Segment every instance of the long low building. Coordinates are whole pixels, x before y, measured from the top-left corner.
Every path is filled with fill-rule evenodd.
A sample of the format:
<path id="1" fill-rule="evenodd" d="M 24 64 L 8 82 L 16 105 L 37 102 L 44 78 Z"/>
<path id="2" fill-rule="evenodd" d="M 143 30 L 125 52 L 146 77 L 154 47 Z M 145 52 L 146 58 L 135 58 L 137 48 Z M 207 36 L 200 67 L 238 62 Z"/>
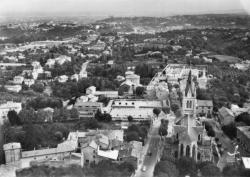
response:
<path id="1" fill-rule="evenodd" d="M 162 108 L 163 103 L 160 101 L 139 100 L 131 100 L 125 99 L 127 100 L 123 100 L 117 99 L 119 100 L 114 100 L 112 104 L 110 105 L 111 107 L 110 115 L 111 115 L 113 120 L 116 120 L 127 121 L 128 116 L 132 116 L 134 120 L 141 121 L 149 120 L 154 116 L 153 109 L 156 108 Z"/>

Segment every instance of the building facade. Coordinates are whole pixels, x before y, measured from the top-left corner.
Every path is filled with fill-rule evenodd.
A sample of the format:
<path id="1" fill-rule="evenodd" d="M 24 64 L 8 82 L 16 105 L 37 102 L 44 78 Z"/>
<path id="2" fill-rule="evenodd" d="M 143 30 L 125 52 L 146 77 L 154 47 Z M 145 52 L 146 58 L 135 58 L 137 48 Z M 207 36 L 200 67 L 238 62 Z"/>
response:
<path id="1" fill-rule="evenodd" d="M 196 117 L 196 106 L 197 102 L 196 95 L 196 87 L 192 79 L 191 70 L 190 72 L 187 81 L 185 89 L 183 91 L 183 95 L 182 106 L 183 116 L 175 122 L 175 124 L 173 127 L 173 138 L 172 136 L 173 143 L 172 154 L 175 158 L 179 158 L 184 156 L 192 158 L 196 161 L 212 161 L 212 138 L 208 137 L 205 129 L 200 122 L 197 122 Z"/>

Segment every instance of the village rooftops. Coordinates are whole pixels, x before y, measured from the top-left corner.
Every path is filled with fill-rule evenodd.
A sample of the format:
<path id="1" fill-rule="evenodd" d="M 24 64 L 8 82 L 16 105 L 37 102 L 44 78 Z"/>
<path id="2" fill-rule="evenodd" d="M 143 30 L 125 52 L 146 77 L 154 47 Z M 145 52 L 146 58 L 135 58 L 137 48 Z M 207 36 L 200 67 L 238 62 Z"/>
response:
<path id="1" fill-rule="evenodd" d="M 241 132 L 249 139 L 250 139 L 250 126 L 240 126 L 236 128 Z"/>
<path id="2" fill-rule="evenodd" d="M 97 153 L 97 155 L 103 157 L 114 160 L 117 160 L 119 153 L 119 151 L 117 150 L 112 150 L 106 151 L 98 150 Z"/>
<path id="3" fill-rule="evenodd" d="M 223 107 L 217 111 L 219 111 L 219 113 L 224 117 L 231 116 L 235 117 L 234 116 L 233 112 L 229 109 L 225 107 Z"/>
<path id="4" fill-rule="evenodd" d="M 76 150 L 73 147 L 69 146 L 65 146 L 63 147 L 54 148 L 46 149 L 36 150 L 30 151 L 26 151 L 22 152 L 22 158 L 26 158 L 38 156 L 41 156 L 54 154 L 68 152 L 72 152 Z"/>

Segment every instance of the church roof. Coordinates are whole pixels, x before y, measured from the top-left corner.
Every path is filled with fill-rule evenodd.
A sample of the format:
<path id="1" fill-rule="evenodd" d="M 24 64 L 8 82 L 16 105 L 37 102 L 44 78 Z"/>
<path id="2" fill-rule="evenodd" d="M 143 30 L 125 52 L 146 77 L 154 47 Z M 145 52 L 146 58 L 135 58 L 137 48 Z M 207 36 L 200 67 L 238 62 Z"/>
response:
<path id="1" fill-rule="evenodd" d="M 186 97 L 190 89 L 192 96 L 196 95 L 195 94 L 194 85 L 193 86 L 192 75 L 191 70 L 190 70 L 186 84 L 185 93 L 185 95 Z"/>
<path id="2" fill-rule="evenodd" d="M 184 142 L 189 143 L 196 141 L 198 141 L 198 135 L 203 133 L 204 128 L 201 126 L 191 127 L 189 133 L 188 131 L 188 127 L 186 126 L 175 125 L 174 128 L 175 133 L 178 133 L 179 134 L 179 138 L 180 142 Z"/>

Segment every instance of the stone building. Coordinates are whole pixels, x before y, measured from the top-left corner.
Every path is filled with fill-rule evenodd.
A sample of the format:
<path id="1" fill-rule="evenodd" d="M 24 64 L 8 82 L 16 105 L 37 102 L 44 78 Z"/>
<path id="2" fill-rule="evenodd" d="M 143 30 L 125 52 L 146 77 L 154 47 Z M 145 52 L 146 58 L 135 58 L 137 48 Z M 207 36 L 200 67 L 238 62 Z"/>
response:
<path id="1" fill-rule="evenodd" d="M 173 139 L 172 150 L 172 154 L 175 158 L 179 158 L 183 156 L 190 157 L 197 161 L 212 161 L 212 153 L 211 138 L 207 136 L 207 132 L 200 122 L 196 121 L 196 107 L 197 103 L 196 94 L 196 88 L 192 78 L 191 70 L 190 72 L 187 81 L 185 89 L 183 89 L 183 93 L 182 108 L 183 116 L 177 119 L 173 128 L 173 134 L 172 141 Z"/>

